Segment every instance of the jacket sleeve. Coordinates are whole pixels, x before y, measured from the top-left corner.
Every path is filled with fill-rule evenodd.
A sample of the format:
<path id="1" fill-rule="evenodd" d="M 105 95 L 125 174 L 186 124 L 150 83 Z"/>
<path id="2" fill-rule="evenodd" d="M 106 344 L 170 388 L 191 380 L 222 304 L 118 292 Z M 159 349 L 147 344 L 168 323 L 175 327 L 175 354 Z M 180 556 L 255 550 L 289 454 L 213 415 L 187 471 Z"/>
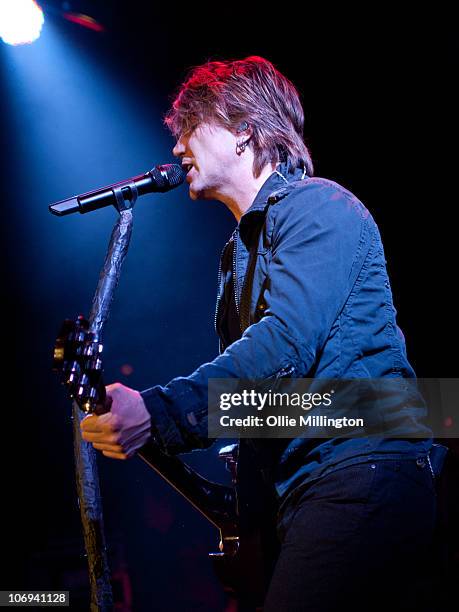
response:
<path id="1" fill-rule="evenodd" d="M 306 376 L 327 339 L 330 329 L 348 297 L 370 247 L 371 239 L 371 217 L 365 207 L 348 192 L 329 184 L 310 179 L 306 185 L 295 189 L 275 206 L 270 248 L 267 254 L 267 278 L 264 284 L 263 300 L 266 306 L 263 317 L 245 330 L 242 336 L 213 361 L 202 365 L 188 377 L 175 378 L 165 386 L 156 386 L 141 393 L 152 416 L 155 435 L 168 453 L 173 454 L 210 446 L 213 441 L 207 437 L 207 405 L 208 381 L 212 378 L 232 378 L 263 379 L 273 376 L 286 367 L 294 367 L 296 377 Z"/>

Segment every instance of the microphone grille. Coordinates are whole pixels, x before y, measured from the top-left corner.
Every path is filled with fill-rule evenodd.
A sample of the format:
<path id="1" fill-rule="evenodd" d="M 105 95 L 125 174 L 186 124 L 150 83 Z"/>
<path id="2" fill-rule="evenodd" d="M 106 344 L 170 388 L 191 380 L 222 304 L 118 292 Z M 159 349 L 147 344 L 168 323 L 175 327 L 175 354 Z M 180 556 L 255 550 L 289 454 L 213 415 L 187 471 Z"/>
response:
<path id="1" fill-rule="evenodd" d="M 169 182 L 172 187 L 178 186 L 184 182 L 186 176 L 186 172 L 184 170 L 180 165 L 176 164 L 167 164 L 162 166 L 163 169 L 165 169 Z"/>
<path id="2" fill-rule="evenodd" d="M 175 164 L 156 165 L 150 172 L 155 184 L 155 191 L 160 191 L 164 192 L 176 187 L 184 182 L 186 174 L 180 165 Z"/>

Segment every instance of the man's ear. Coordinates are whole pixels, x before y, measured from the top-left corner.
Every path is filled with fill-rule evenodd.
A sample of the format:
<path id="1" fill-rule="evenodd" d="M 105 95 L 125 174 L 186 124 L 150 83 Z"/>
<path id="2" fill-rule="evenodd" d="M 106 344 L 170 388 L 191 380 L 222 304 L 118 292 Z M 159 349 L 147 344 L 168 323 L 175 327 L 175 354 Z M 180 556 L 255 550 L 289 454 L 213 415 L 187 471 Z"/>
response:
<path id="1" fill-rule="evenodd" d="M 248 123 L 247 121 L 243 121 L 238 127 L 236 131 L 237 137 L 238 139 L 236 145 L 236 154 L 239 156 L 244 152 L 252 137 L 253 133 L 252 127 Z"/>
<path id="2" fill-rule="evenodd" d="M 238 127 L 236 131 L 237 131 L 237 134 L 241 134 L 246 131 L 246 136 L 251 136 L 252 134 L 252 129 L 250 125 L 249 125 L 247 121 L 243 121 Z"/>

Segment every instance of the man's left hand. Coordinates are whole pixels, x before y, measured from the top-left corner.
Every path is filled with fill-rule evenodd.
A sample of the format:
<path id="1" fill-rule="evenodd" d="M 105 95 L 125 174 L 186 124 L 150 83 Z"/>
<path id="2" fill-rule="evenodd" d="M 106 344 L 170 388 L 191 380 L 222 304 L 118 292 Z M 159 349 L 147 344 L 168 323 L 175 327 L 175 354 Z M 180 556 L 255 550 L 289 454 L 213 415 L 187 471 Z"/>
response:
<path id="1" fill-rule="evenodd" d="M 119 383 L 106 386 L 107 396 L 111 402 L 111 411 L 101 415 L 90 415 L 84 418 L 81 423 L 82 436 L 84 440 L 93 444 L 94 448 L 101 451 L 107 457 L 118 459 L 126 459 L 131 457 L 147 442 L 151 435 L 151 417 L 139 392 Z"/>

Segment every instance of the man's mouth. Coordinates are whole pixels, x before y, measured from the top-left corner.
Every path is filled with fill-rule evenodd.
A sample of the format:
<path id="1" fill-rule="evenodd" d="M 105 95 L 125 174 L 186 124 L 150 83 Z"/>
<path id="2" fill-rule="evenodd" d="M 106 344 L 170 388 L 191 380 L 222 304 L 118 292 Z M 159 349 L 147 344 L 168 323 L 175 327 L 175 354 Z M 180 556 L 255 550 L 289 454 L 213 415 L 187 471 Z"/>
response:
<path id="1" fill-rule="evenodd" d="M 182 167 L 187 174 L 189 173 L 189 171 L 193 168 L 193 164 L 189 163 L 187 164 L 182 164 Z"/>
<path id="2" fill-rule="evenodd" d="M 183 169 L 186 173 L 186 179 L 185 179 L 187 183 L 191 183 L 193 179 L 193 177 L 192 170 L 195 169 L 194 164 L 190 163 L 185 163 L 181 165 Z"/>

